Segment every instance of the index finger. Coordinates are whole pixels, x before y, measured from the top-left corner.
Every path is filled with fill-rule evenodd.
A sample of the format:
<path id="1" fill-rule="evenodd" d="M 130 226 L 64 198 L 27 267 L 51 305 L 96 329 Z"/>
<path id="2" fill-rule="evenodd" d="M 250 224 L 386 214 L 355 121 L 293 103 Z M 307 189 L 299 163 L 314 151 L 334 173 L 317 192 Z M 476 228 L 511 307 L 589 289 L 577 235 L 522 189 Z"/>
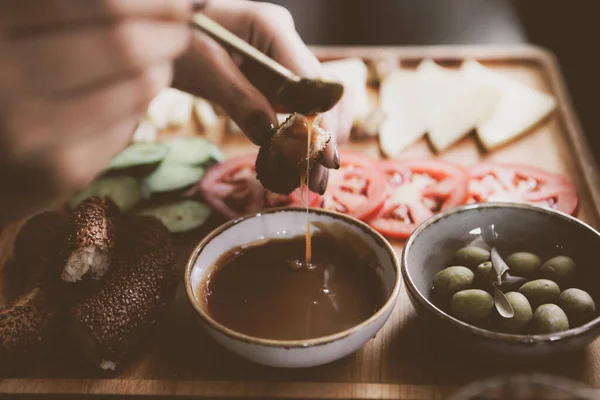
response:
<path id="1" fill-rule="evenodd" d="M 55 0 L 51 1 L 45 0 L 2 0 L 0 4 L 0 30 L 9 31 L 16 29 L 23 29 L 40 27 L 45 28 L 50 28 L 54 25 L 61 25 L 85 22 L 90 22 L 97 20 L 117 19 L 129 17 L 144 18 L 151 18 L 175 21 L 185 21 L 191 17 L 195 1 L 191 0 Z"/>

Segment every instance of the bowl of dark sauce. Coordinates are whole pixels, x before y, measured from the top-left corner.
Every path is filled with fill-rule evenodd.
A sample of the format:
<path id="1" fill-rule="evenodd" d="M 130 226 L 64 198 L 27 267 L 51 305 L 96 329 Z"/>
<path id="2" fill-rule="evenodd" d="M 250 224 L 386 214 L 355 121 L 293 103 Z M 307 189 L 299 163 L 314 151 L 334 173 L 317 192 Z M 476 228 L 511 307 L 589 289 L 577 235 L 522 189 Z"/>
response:
<path id="1" fill-rule="evenodd" d="M 344 357 L 358 350 L 382 328 L 394 309 L 401 283 L 398 259 L 391 245 L 379 234 L 367 225 L 351 217 L 333 212 L 310 209 L 308 213 L 310 246 L 307 255 L 307 211 L 302 207 L 269 210 L 226 223 L 207 236 L 193 252 L 186 267 L 185 282 L 187 296 L 198 315 L 200 323 L 216 341 L 239 356 L 263 365 L 292 368 L 322 365 Z"/>
<path id="2" fill-rule="evenodd" d="M 517 360 L 527 357 L 533 359 L 567 353 L 584 348 L 600 335 L 600 319 L 597 308 L 592 317 L 580 322 L 571 316 L 558 294 L 576 287 L 589 294 L 597 306 L 600 302 L 600 269 L 597 264 L 597 250 L 600 246 L 600 232 L 576 218 L 558 211 L 529 205 L 509 203 L 483 203 L 458 207 L 436 215 L 419 226 L 408 240 L 401 255 L 401 270 L 409 297 L 417 312 L 428 323 L 430 331 L 451 348 L 462 348 L 479 357 L 492 355 Z M 482 286 L 476 279 L 459 290 L 478 291 L 480 295 L 474 305 L 484 307 L 490 305 L 490 297 L 482 292 L 487 291 L 494 300 L 487 318 L 474 321 L 467 320 L 457 307 L 467 296 L 456 298 L 456 293 L 442 299 L 435 290 L 434 277 L 446 268 L 456 268 L 458 251 L 468 246 L 482 245 L 507 260 L 513 254 L 520 252 L 535 253 L 543 265 L 525 279 L 526 283 L 547 278 L 558 282 L 557 296 L 536 304 L 530 299 L 533 318 L 517 330 L 503 330 L 506 323 L 499 314 L 502 308 L 496 304 L 495 292 L 487 283 Z M 557 257 L 572 259 L 577 268 L 572 280 L 564 281 L 547 275 L 548 270 L 542 266 Z M 562 307 L 568 316 L 569 325 L 553 330 L 539 323 L 544 314 L 540 311 L 536 320 L 536 310 L 542 306 L 555 310 Z M 518 292 L 526 296 L 530 293 L 520 284 L 505 290 L 499 283 L 497 287 L 505 292 Z M 477 273 L 477 269 L 472 266 L 464 265 Z M 514 272 L 509 269 L 505 277 Z M 457 308 L 452 308 L 453 301 Z"/>

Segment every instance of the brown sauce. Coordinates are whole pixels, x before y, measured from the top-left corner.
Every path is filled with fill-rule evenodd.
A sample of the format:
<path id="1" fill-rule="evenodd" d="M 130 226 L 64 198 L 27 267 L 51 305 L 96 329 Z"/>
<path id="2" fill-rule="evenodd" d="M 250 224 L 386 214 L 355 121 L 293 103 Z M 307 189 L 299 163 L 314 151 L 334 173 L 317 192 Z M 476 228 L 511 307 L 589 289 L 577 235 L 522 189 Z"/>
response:
<path id="1" fill-rule="evenodd" d="M 312 244 L 310 232 L 309 204 L 309 188 L 310 156 L 310 150 L 312 143 L 312 128 L 314 120 L 314 117 L 307 117 L 308 127 L 307 141 L 306 152 L 306 194 L 304 198 L 306 209 L 306 230 L 305 235 L 306 239 L 305 260 L 306 265 L 308 266 L 311 264 L 312 254 Z M 302 191 L 302 184 L 301 189 Z"/>
<path id="2" fill-rule="evenodd" d="M 305 249 L 305 267 L 311 268 L 312 248 L 310 229 L 309 204 L 309 195 L 310 167 L 310 150 L 313 143 L 313 137 L 312 135 L 313 125 L 317 116 L 304 116 L 305 122 L 307 124 L 306 149 L 304 157 L 304 165 L 299 166 L 301 170 L 300 175 L 300 184 L 301 198 L 303 199 L 306 210 Z"/>
<path id="3" fill-rule="evenodd" d="M 376 261 L 373 254 L 357 254 L 334 237 L 318 232 L 312 236 L 313 247 L 311 268 L 304 268 L 305 236 L 288 239 L 277 239 L 246 247 L 232 249 L 218 260 L 213 271 L 201 287 L 199 297 L 204 299 L 207 312 L 214 320 L 235 331 L 256 337 L 281 340 L 302 340 L 330 335 L 353 327 L 370 317 L 379 310 L 385 301 L 382 286 L 373 266 Z"/>

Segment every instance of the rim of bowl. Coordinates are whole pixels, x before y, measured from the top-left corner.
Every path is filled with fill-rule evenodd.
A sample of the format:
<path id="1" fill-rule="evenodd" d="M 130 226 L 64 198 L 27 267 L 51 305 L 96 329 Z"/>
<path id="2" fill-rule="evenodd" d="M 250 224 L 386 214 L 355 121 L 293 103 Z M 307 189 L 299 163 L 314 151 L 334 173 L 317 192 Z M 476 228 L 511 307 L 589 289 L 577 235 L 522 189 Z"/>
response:
<path id="1" fill-rule="evenodd" d="M 199 255 L 212 240 L 230 228 L 244 221 L 252 219 L 259 218 L 264 215 L 285 212 L 306 212 L 306 207 L 280 207 L 264 210 L 260 212 L 246 215 L 223 224 L 213 230 L 196 246 L 188 259 L 185 270 L 184 283 L 188 300 L 203 321 L 217 331 L 231 338 L 245 342 L 269 347 L 300 348 L 312 347 L 327 344 L 349 336 L 374 322 L 396 305 L 402 282 L 402 274 L 400 270 L 400 261 L 390 242 L 367 224 L 353 217 L 333 211 L 313 208 L 309 208 L 309 213 L 325 215 L 356 226 L 379 241 L 390 257 L 395 274 L 394 286 L 386 301 L 379 310 L 367 319 L 348 329 L 334 334 L 303 340 L 280 340 L 263 338 L 247 335 L 231 329 L 213 319 L 200 305 L 195 296 L 191 283 L 191 273 Z"/>
<path id="2" fill-rule="evenodd" d="M 560 211 L 522 203 L 498 202 L 488 202 L 459 206 L 445 211 L 434 216 L 421 224 L 411 235 L 404 246 L 401 258 L 401 271 L 407 288 L 426 309 L 451 324 L 463 330 L 491 339 L 528 344 L 534 344 L 542 342 L 552 342 L 583 335 L 600 322 L 599 316 L 583 325 L 560 332 L 545 334 L 525 335 L 497 332 L 477 327 L 455 318 L 438 307 L 421 293 L 416 287 L 408 270 L 408 254 L 413 243 L 421 232 L 435 223 L 451 215 L 469 212 L 475 209 L 488 208 L 511 208 L 540 213 L 548 215 L 552 218 L 559 218 L 593 232 L 600 240 L 600 233 L 588 224 L 570 215 Z"/>

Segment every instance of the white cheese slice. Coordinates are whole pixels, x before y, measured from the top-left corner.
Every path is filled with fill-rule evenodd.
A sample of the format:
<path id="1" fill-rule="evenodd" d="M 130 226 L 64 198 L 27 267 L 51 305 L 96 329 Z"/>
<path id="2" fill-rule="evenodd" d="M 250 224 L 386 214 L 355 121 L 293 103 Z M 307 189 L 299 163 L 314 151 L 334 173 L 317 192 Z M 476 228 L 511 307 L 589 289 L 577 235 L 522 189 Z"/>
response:
<path id="1" fill-rule="evenodd" d="M 210 129 L 214 127 L 219 124 L 219 118 L 216 112 L 211 103 L 204 99 L 200 98 L 196 98 L 194 106 L 194 113 L 196 117 L 198 122 L 203 129 Z"/>
<path id="2" fill-rule="evenodd" d="M 172 126 L 177 127 L 182 126 L 190 122 L 192 115 L 195 97 L 189 94 L 172 88 L 166 88 L 161 91 L 151 102 L 148 108 L 148 115 L 156 125 L 157 129 L 161 129 Z"/>
<path id="3" fill-rule="evenodd" d="M 137 142 L 155 142 L 158 136 L 158 132 L 153 122 L 147 118 L 143 118 L 139 123 L 133 135 L 132 141 Z"/>
<path id="4" fill-rule="evenodd" d="M 510 141 L 524 133 L 552 112 L 557 104 L 554 97 L 529 87 L 489 69 L 474 60 L 468 60 L 463 63 L 461 71 L 469 80 L 485 85 L 501 92 L 501 99 L 494 108 L 493 113 L 477 125 L 477 133 L 483 145 L 489 150 L 496 148 Z"/>
<path id="5" fill-rule="evenodd" d="M 421 89 L 419 99 L 419 106 L 422 111 L 426 129 L 431 143 L 436 151 L 440 152 L 448 148 L 465 136 L 475 128 L 479 122 L 490 116 L 494 107 L 500 99 L 500 93 L 494 88 L 466 79 L 459 71 L 443 67 L 431 60 L 424 60 L 417 69 L 421 83 Z"/>
<path id="6" fill-rule="evenodd" d="M 337 80 L 344 85 L 345 96 L 351 96 L 353 107 L 352 111 L 353 121 L 355 124 L 366 118 L 369 112 L 369 101 L 367 89 L 367 84 L 369 72 L 367 66 L 361 58 L 348 58 L 346 59 L 336 60 L 322 63 L 323 68 L 326 75 L 329 79 Z"/>
<path id="7" fill-rule="evenodd" d="M 239 126 L 229 117 L 228 116 L 227 125 L 227 131 L 230 133 L 238 135 L 239 134 L 243 134 L 243 132 Z"/>
<path id="8" fill-rule="evenodd" d="M 386 77 L 381 84 L 380 91 L 380 108 L 384 115 L 384 120 L 379 131 L 379 139 L 381 150 L 387 157 L 392 158 L 399 156 L 404 149 L 415 142 L 425 134 L 425 128 L 422 117 L 422 113 L 419 107 L 418 97 L 420 86 L 416 71 L 397 69 Z"/>

